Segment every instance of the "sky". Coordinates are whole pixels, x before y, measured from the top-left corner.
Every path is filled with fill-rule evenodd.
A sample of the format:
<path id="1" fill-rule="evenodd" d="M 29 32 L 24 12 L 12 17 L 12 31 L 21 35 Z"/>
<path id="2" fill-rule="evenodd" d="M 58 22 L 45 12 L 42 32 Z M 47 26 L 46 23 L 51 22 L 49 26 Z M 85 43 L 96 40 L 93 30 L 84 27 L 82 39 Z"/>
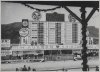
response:
<path id="1" fill-rule="evenodd" d="M 16 3 L 3 3 L 5 2 L 1 3 L 1 24 L 7 24 L 15 22 L 20 22 L 23 20 L 21 19 L 25 19 L 34 20 L 32 18 L 32 14 L 35 10 L 29 8 L 24 6 L 24 5 Z M 64 9 L 62 8 L 60 8 L 53 11 L 43 12 L 41 12 L 42 18 L 41 17 L 40 21 L 46 21 L 46 15 L 45 17 L 46 13 L 51 13 L 56 12 L 61 14 L 65 14 L 65 21 L 68 21 L 68 17 L 69 13 Z M 97 10 L 94 15 L 92 17 L 88 23 L 89 26 L 92 26 L 99 27 L 99 23 L 100 23 L 99 19 L 100 19 L 99 13 Z M 50 6 L 46 5 L 37 5 L 35 4 L 31 5 L 33 4 L 29 4 L 35 8 L 43 9 L 47 9 L 56 7 L 57 6 L 53 6 L 49 5 Z M 81 16 L 81 12 L 79 11 L 80 9 L 80 7 L 67 7 L 70 8 L 79 18 Z M 87 17 L 88 15 L 92 9 L 93 8 L 86 8 L 87 13 L 86 14 Z"/>

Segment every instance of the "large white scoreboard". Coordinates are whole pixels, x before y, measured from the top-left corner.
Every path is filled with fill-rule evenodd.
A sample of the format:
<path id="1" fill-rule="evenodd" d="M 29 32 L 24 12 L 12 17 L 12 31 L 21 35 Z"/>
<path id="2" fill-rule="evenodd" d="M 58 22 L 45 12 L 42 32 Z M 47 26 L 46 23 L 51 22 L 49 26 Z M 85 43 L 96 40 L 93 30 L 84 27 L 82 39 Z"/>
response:
<path id="1" fill-rule="evenodd" d="M 22 28 L 21 31 L 23 28 L 23 31 L 21 32 L 19 32 L 21 36 L 21 45 L 24 46 L 29 45 L 27 46 L 34 46 L 36 48 L 35 46 L 41 46 L 41 45 L 45 46 L 41 48 L 45 48 L 46 45 L 48 48 L 52 46 L 52 45 L 54 46 L 59 45 L 66 46 L 71 44 L 72 45 L 78 45 L 80 44 L 81 36 L 81 27 L 79 23 L 78 22 L 74 22 L 74 23 L 66 21 L 67 22 L 58 22 L 60 21 L 56 22 L 58 21 L 54 22 L 50 21 L 51 22 L 47 21 L 39 21 L 25 20 L 27 21 L 22 24 L 27 23 L 29 24 L 25 24 Z M 65 48 L 69 48 L 69 46 L 67 47 L 63 47 Z M 26 46 L 25 48 L 27 48 Z M 32 47 L 28 47 L 30 48 Z M 38 48 L 40 47 L 36 47 Z M 27 25 L 29 26 L 26 26 Z"/>

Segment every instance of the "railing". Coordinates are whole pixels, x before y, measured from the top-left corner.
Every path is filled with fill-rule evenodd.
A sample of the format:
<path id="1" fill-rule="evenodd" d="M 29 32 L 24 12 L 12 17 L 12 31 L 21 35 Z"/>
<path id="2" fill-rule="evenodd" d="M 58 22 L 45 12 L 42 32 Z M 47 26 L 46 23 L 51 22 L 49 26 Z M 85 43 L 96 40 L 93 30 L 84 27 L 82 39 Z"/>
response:
<path id="1" fill-rule="evenodd" d="M 78 72 L 82 71 L 82 67 L 78 67 L 74 68 L 66 68 L 54 69 L 46 70 L 48 69 L 44 70 L 36 70 L 39 71 L 80 71 Z M 91 66 L 90 68 L 89 66 L 89 71 L 96 71 L 96 66 Z M 91 70 L 92 69 L 94 70 Z"/>

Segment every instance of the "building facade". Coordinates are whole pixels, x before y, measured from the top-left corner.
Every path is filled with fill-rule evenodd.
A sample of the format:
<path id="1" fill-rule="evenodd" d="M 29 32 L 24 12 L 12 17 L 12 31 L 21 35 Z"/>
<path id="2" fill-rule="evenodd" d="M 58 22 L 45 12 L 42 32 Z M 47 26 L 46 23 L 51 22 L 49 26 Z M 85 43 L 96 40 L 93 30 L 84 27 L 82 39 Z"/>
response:
<path id="1" fill-rule="evenodd" d="M 41 45 L 39 46 L 43 45 L 45 46 L 45 45 L 49 46 L 50 45 L 66 45 L 64 46 L 68 45 L 72 45 L 76 44 L 79 45 L 81 37 L 81 24 L 79 22 L 75 21 L 65 21 L 64 18 L 64 14 L 51 13 L 47 13 L 46 18 L 47 21 L 37 21 L 27 20 L 23 19 L 22 22 L 23 20 L 23 24 L 22 28 L 19 30 L 22 31 L 18 33 L 20 33 L 21 43 L 21 45 L 25 44 L 26 45 L 30 45 L 32 46 L 37 45 Z M 27 27 L 24 27 L 24 23 L 25 23 L 24 21 L 26 21 L 27 25 L 26 23 Z M 26 36 L 22 36 L 26 34 L 27 34 Z"/>
<path id="2" fill-rule="evenodd" d="M 26 19 L 22 19 L 22 26 L 20 30 L 19 29 L 20 39 L 20 43 L 15 45 L 12 44 L 11 46 L 12 56 L 14 56 L 21 59 L 40 59 L 42 58 L 46 60 L 60 60 L 73 59 L 73 54 L 77 52 L 77 53 L 81 54 L 82 44 L 81 26 L 81 25 L 75 18 L 70 15 L 68 17 L 69 20 L 67 21 L 65 21 L 64 14 L 52 13 L 47 13 L 46 16 L 46 21 L 35 21 Z M 98 47 L 96 46 L 92 47 L 88 45 L 88 49 L 98 49 Z M 87 37 L 88 42 L 91 42 L 88 40 L 91 40 Z"/>

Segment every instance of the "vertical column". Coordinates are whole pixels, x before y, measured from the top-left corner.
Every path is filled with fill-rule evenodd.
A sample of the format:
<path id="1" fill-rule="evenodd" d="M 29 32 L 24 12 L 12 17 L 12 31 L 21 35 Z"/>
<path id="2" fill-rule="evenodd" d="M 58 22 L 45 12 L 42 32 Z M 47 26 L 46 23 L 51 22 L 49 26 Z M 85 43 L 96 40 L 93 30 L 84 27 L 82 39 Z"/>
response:
<path id="1" fill-rule="evenodd" d="M 81 44 L 82 38 L 81 30 L 82 26 L 81 23 L 78 23 L 78 44 Z"/>
<path id="2" fill-rule="evenodd" d="M 61 23 L 56 23 L 55 26 L 55 30 L 56 28 L 55 33 L 55 41 L 57 44 L 61 44 Z"/>
<path id="3" fill-rule="evenodd" d="M 70 22 L 66 22 L 65 28 L 66 26 L 65 30 L 65 34 L 66 44 L 72 44 L 72 23 Z"/>
<path id="4" fill-rule="evenodd" d="M 82 37 L 83 35 L 82 39 L 83 43 L 82 44 L 83 49 L 82 50 L 82 57 L 83 63 L 82 62 L 83 65 L 82 71 L 83 69 L 83 71 L 87 71 L 88 66 L 87 63 L 87 52 L 86 54 L 87 49 L 86 45 L 87 43 L 86 36 L 87 24 L 86 19 L 85 21 L 85 16 L 86 10 L 85 12 L 85 7 L 81 7 L 80 11 L 82 12 L 81 16 L 82 20 L 81 24 L 82 22 Z"/>
<path id="5" fill-rule="evenodd" d="M 46 22 L 46 45 L 50 44 L 49 43 L 49 31 L 48 22 Z"/>
<path id="6" fill-rule="evenodd" d="M 47 41 L 47 30 L 48 32 L 47 26 L 47 22 L 44 22 L 44 26 L 43 24 L 44 28 L 44 43 L 46 46 L 48 42 Z"/>
<path id="7" fill-rule="evenodd" d="M 31 45 L 37 45 L 38 33 L 38 22 L 33 22 L 31 23 L 30 32 L 30 36 L 31 38 L 30 37 Z"/>
<path id="8" fill-rule="evenodd" d="M 44 24 L 43 23 L 39 23 L 38 26 L 38 43 L 41 45 L 45 44 L 44 43 L 44 25 L 43 27 Z"/>
<path id="9" fill-rule="evenodd" d="M 25 45 L 26 43 L 26 42 L 25 39 L 26 41 L 25 37 L 21 37 L 21 45 Z"/>
<path id="10" fill-rule="evenodd" d="M 48 43 L 51 44 L 55 44 L 55 22 L 49 22 L 48 25 L 48 29 L 49 27 L 48 32 Z"/>
<path id="11" fill-rule="evenodd" d="M 72 43 L 77 43 L 78 41 L 78 27 L 77 23 L 73 24 L 72 25 Z"/>
<path id="12" fill-rule="evenodd" d="M 61 42 L 64 46 L 65 42 L 65 30 L 66 26 L 65 28 L 65 22 L 61 22 Z"/>

